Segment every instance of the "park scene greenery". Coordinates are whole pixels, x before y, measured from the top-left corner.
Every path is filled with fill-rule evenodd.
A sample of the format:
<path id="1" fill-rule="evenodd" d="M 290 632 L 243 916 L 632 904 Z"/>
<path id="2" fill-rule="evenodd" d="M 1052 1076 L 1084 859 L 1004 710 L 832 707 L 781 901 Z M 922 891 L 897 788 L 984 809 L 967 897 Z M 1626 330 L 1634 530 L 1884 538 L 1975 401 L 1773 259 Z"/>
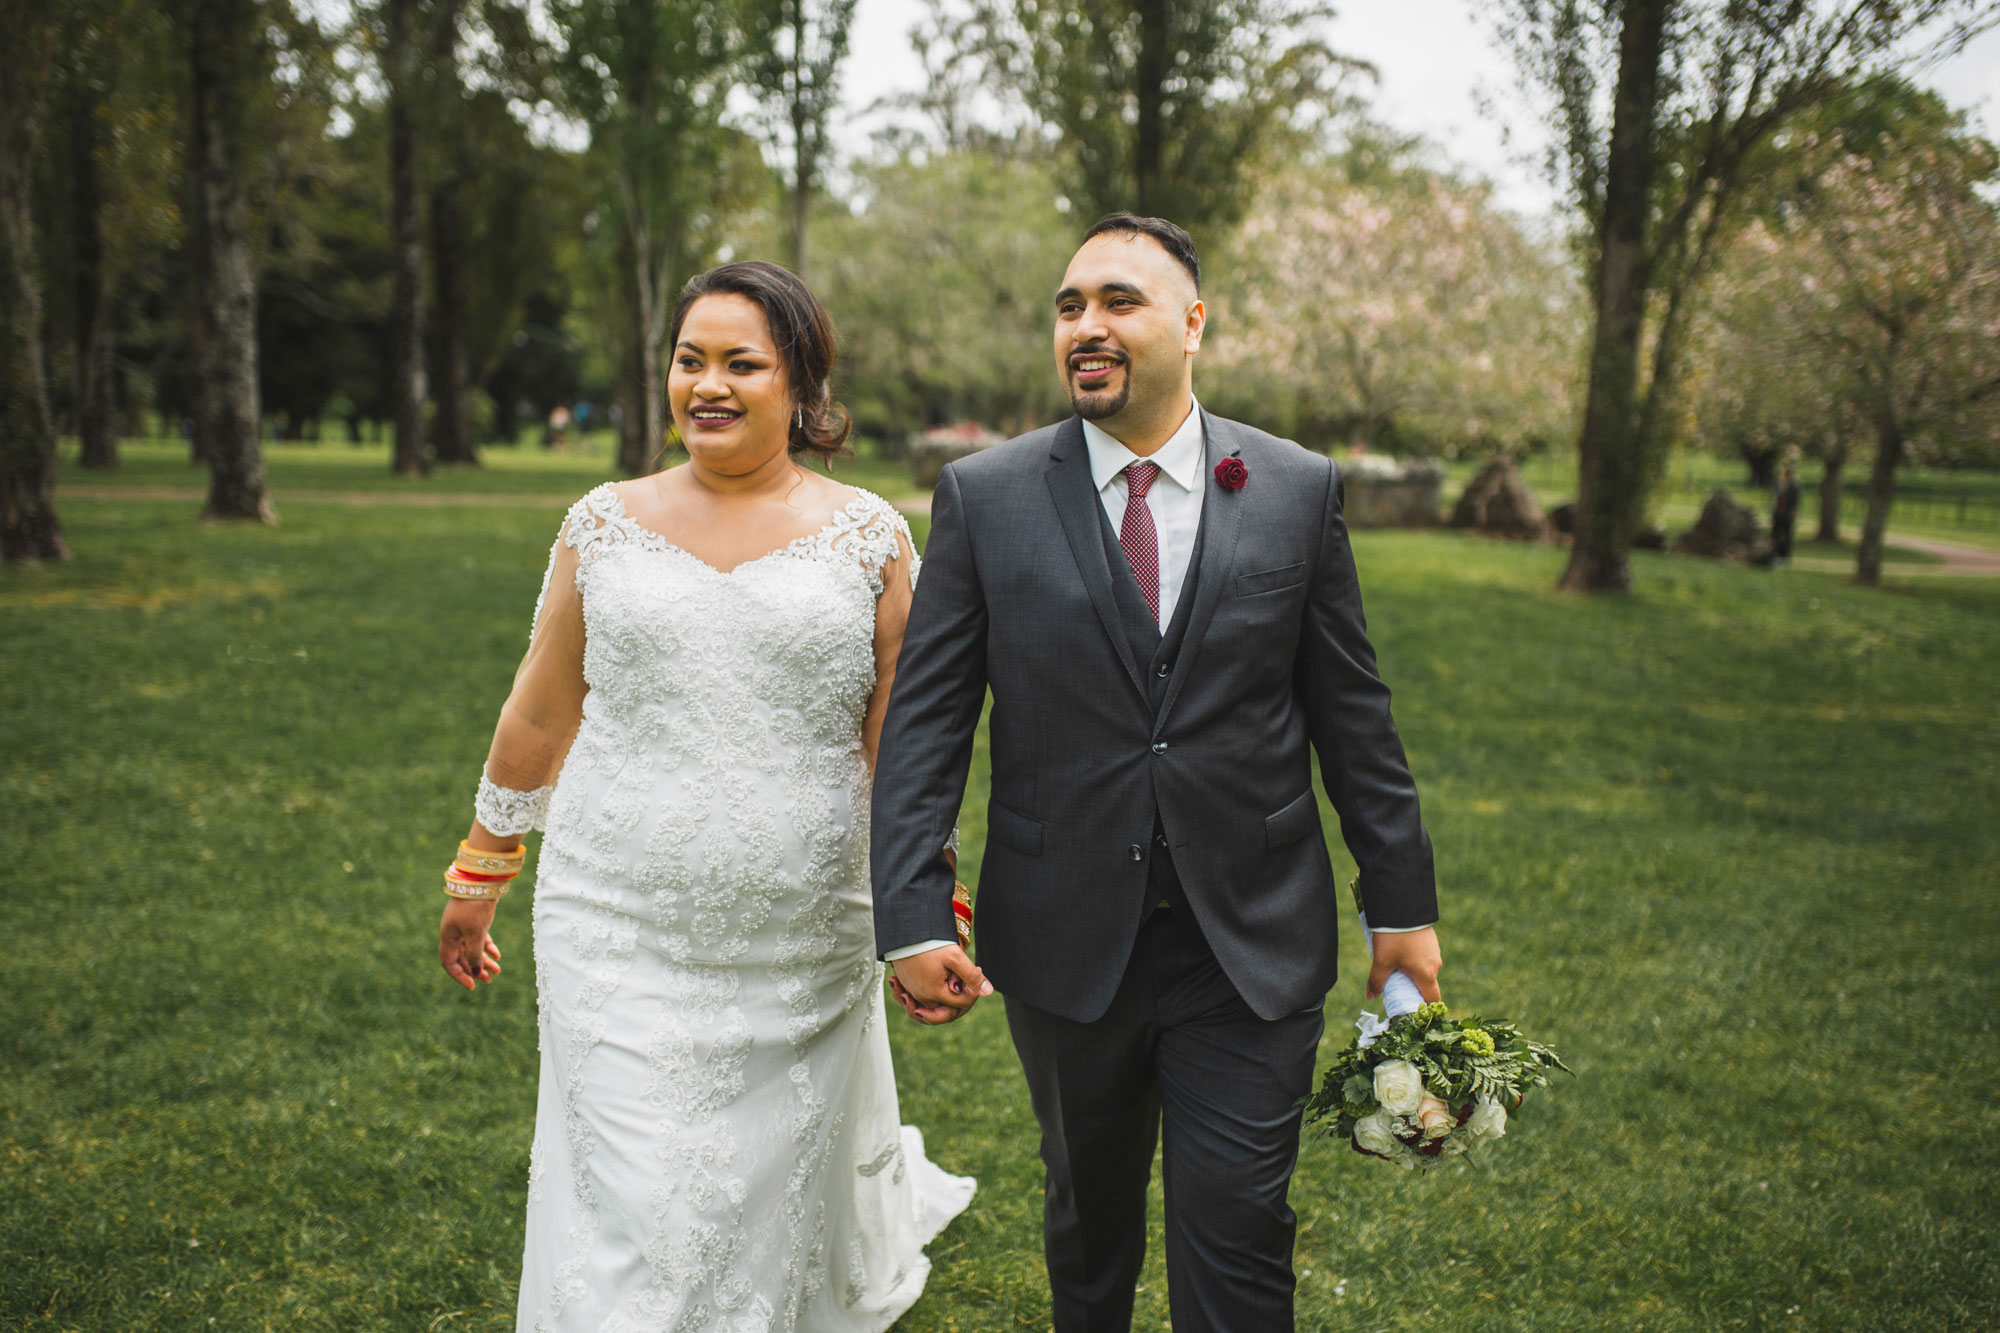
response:
<path id="1" fill-rule="evenodd" d="M 1962 0 L 1503 0 L 1484 16 L 1497 60 L 1547 117 L 1561 218 L 1524 220 L 1432 146 L 1382 122 L 1326 8 L 1284 0 L 925 0 L 912 33 L 928 78 L 863 149 L 838 142 L 839 88 L 856 77 L 852 0 L 32 0 L 0 7 L 0 786 L 9 814 L 0 926 L 12 943 L 0 1057 L 0 1327 L 25 1329 L 502 1329 L 513 1322 L 537 1056 L 528 876 L 496 925 L 506 975 L 466 995 L 436 968 L 437 866 L 458 836 L 562 511 L 593 484 L 673 465 L 660 347 L 679 284 L 728 258 L 773 258 L 803 271 L 842 331 L 835 387 L 858 429 L 837 475 L 929 520 L 906 453 L 926 428 L 972 422 L 1007 435 L 1068 411 L 1048 358 L 1050 292 L 1084 226 L 1113 207 L 1176 217 L 1201 243 L 1211 323 L 1195 383 L 1204 405 L 1344 459 L 1436 460 L 1450 502 L 1495 457 L 1574 520 L 1558 540 L 1502 541 L 1437 527 L 1353 534 L 1370 623 L 1438 852 L 1451 1012 L 1503 1016 L 1559 1050 L 1575 1074 L 1536 1092 L 1498 1150 L 1411 1176 L 1309 1136 L 1295 1187 L 1301 1329 L 1980 1329 L 2000 1323 L 1994 1021 L 2000 963 L 2000 708 L 2000 157 L 1964 114 L 1912 79 L 2000 19 L 2000 5 Z M 974 1206 L 931 1245 L 932 1280 L 899 1329 L 937 1333 L 1048 1327 L 1034 1122 L 997 1003 L 944 1030 L 891 1026 L 903 1111 L 942 1166 L 980 1179 Z M 1782 571 L 1646 549 L 1646 530 L 1685 531 L 1718 490 L 1764 515 L 1788 462 L 1806 492 L 1794 562 Z M 1323 1064 L 1350 1042 L 1367 961 L 1356 930 L 1328 1008 Z M 1136 1328 L 1168 1327 L 1157 1192 Z M 962 815 L 966 877 L 977 886 L 988 783 L 982 741 Z"/>

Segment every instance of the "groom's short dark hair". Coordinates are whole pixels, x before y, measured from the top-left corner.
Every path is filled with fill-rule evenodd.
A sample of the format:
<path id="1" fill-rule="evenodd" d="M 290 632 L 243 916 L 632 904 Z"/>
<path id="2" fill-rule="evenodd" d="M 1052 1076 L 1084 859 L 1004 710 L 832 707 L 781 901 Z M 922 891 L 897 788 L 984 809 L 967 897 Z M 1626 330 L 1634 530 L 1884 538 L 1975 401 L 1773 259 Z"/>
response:
<path id="1" fill-rule="evenodd" d="M 1083 238 L 1084 244 L 1102 234 L 1144 235 L 1155 241 L 1188 271 L 1199 296 L 1201 279 L 1199 256 L 1190 234 L 1172 221 L 1156 217 L 1144 217 L 1122 211 L 1108 214 L 1092 226 Z"/>

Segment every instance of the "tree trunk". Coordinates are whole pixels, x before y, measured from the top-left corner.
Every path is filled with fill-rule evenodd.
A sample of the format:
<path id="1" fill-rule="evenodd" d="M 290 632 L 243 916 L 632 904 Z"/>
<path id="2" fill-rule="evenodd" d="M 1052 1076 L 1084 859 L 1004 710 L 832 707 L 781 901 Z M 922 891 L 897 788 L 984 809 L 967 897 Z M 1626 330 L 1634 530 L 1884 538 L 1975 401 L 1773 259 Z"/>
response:
<path id="1" fill-rule="evenodd" d="M 1621 32 L 1620 57 L 1595 276 L 1595 314 L 1586 405 L 1579 441 L 1579 491 L 1571 558 L 1559 586 L 1575 591 L 1625 591 L 1631 586 L 1628 554 L 1631 538 L 1643 517 L 1646 471 L 1639 416 L 1638 383 L 1641 343 L 1649 284 L 1646 232 L 1655 159 L 1655 125 L 1660 67 L 1669 0 L 1627 0 Z"/>
<path id="2" fill-rule="evenodd" d="M 791 218 L 790 257 L 792 271 L 802 277 L 805 273 L 808 211 L 815 162 L 813 148 L 808 136 L 808 111 L 804 82 L 808 66 L 805 0 L 795 0 L 790 7 L 792 26 L 792 83 L 790 111 L 794 138 L 794 180 L 790 204 Z"/>
<path id="3" fill-rule="evenodd" d="M 628 214 L 626 239 L 622 248 L 629 280 L 626 304 L 628 319 L 627 342 L 629 357 L 625 370 L 626 397 L 638 410 L 627 414 L 626 425 L 620 434 L 619 470 L 629 477 L 654 471 L 662 456 L 665 431 L 664 381 L 659 370 L 664 333 L 661 308 L 664 270 L 655 261 L 655 246 L 673 251 L 673 240 L 653 237 L 644 217 Z"/>
<path id="4" fill-rule="evenodd" d="M 614 396 L 619 408 L 617 415 L 617 454 L 620 471 L 628 475 L 636 475 L 646 456 L 643 434 L 643 411 L 638 399 L 636 361 L 629 356 L 627 370 L 619 376 Z"/>
<path id="5" fill-rule="evenodd" d="M 391 0 L 386 9 L 387 43 L 385 62 L 390 87 L 389 108 L 393 290 L 391 320 L 391 394 L 395 433 L 391 468 L 397 475 L 420 475 L 429 471 L 430 459 L 424 440 L 425 368 L 423 346 L 423 254 L 417 160 L 417 79 L 415 45 L 412 39 L 414 0 Z"/>
<path id="6" fill-rule="evenodd" d="M 653 334 L 645 303 L 634 293 L 634 316 L 628 338 L 630 353 L 625 376 L 627 382 L 624 396 L 637 410 L 627 410 L 620 434 L 618 467 L 625 476 L 639 476 L 655 470 L 660 459 L 664 434 L 664 388 L 658 369 L 660 339 Z"/>
<path id="7" fill-rule="evenodd" d="M 47 398 L 41 337 L 41 293 L 33 216 L 35 162 L 46 87 L 46 54 L 15 49 L 0 54 L 12 68 L 0 68 L 0 285 L 0 414 L 0 557 L 9 562 L 67 558 L 69 554 L 54 505 L 57 437 Z M 0 39 L 18 39 L 24 35 L 11 29 L 35 23 L 23 13 L 0 24 Z"/>
<path id="8" fill-rule="evenodd" d="M 1819 486 L 1819 529 L 1815 540 L 1822 542 L 1838 542 L 1841 517 L 1843 475 L 1849 447 L 1845 440 L 1829 445 L 1825 458 L 1825 470 Z"/>
<path id="9" fill-rule="evenodd" d="M 460 204 L 460 181 L 454 177 L 438 185 L 432 192 L 433 265 L 436 296 L 434 332 L 437 361 L 434 443 L 437 462 L 476 466 L 479 461 L 470 425 L 468 406 L 471 379 L 466 337 L 466 299 L 463 220 Z"/>
<path id="10" fill-rule="evenodd" d="M 1140 46 L 1134 68 L 1136 122 L 1134 126 L 1133 159 L 1134 210 L 1142 216 L 1154 216 L 1162 209 L 1165 145 L 1163 106 L 1165 81 L 1169 68 L 1169 27 L 1166 0 L 1143 0 L 1136 6 L 1140 25 Z"/>
<path id="11" fill-rule="evenodd" d="M 112 328 L 115 295 L 111 267 L 105 259 L 104 212 L 96 100 L 78 93 L 71 107 L 71 151 L 75 276 L 78 427 L 81 467 L 106 470 L 119 466 L 115 352 Z"/>
<path id="12" fill-rule="evenodd" d="M 439 140 L 446 157 L 442 178 L 433 188 L 431 196 L 432 247 L 436 306 L 434 328 L 437 369 L 435 456 L 440 463 L 476 465 L 479 461 L 468 412 L 471 374 L 466 337 L 467 300 L 461 191 L 464 178 L 455 123 L 460 94 L 457 54 L 457 4 L 448 2 L 439 7 L 434 46 L 437 88 Z"/>
<path id="13" fill-rule="evenodd" d="M 246 54 L 263 41 L 260 7 L 254 0 L 204 0 L 192 6 L 191 42 L 196 245 L 203 330 L 195 372 L 202 418 L 197 427 L 212 478 L 203 518 L 274 520 L 261 453 L 255 270 L 242 163 L 250 76 L 245 72 Z"/>
<path id="14" fill-rule="evenodd" d="M 794 182 L 790 201 L 790 263 L 793 272 L 803 277 L 805 273 L 808 217 L 811 183 L 815 165 L 812 152 L 806 138 L 806 116 L 803 101 L 794 99 L 792 116 L 795 136 Z"/>
<path id="15" fill-rule="evenodd" d="M 1747 466 L 1749 486 L 1760 491 L 1769 491 L 1776 485 L 1779 450 L 1774 447 L 1757 448 L 1745 444 L 1737 446 L 1739 454 Z"/>
<path id="16" fill-rule="evenodd" d="M 1887 521 L 1894 495 L 1895 473 L 1904 449 L 1900 427 L 1885 411 L 1877 425 L 1877 449 L 1870 476 L 1866 513 L 1859 542 L 1856 581 L 1865 585 L 1880 586 Z"/>

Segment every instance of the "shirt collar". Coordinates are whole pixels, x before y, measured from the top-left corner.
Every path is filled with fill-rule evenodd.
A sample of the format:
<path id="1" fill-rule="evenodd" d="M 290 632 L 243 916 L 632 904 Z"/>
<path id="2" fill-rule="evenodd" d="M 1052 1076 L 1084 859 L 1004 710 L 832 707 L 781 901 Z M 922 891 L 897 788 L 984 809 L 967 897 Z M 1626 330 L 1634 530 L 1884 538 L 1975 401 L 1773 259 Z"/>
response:
<path id="1" fill-rule="evenodd" d="M 1170 478 L 1185 491 L 1194 491 L 1202 460 L 1204 437 L 1200 406 L 1195 402 L 1180 427 L 1161 448 L 1146 459 L 1159 466 L 1163 475 Z M 1139 459 L 1127 446 L 1091 421 L 1083 419 L 1082 426 L 1088 449 L 1094 486 L 1100 491 L 1109 485 L 1123 469 Z"/>

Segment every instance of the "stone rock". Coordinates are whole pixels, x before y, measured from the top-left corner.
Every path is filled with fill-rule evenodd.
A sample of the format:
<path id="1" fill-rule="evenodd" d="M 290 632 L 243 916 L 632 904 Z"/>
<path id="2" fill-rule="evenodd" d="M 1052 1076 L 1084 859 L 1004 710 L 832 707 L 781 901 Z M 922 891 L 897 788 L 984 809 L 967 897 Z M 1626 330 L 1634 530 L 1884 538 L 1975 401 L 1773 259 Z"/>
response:
<path id="1" fill-rule="evenodd" d="M 958 422 L 911 433 L 907 438 L 907 453 L 913 481 L 927 492 L 934 488 L 943 467 L 949 463 L 1004 442 L 1005 437 L 976 422 Z"/>
<path id="2" fill-rule="evenodd" d="M 1420 528 L 1437 526 L 1445 468 L 1435 460 L 1417 459 L 1399 462 L 1372 454 L 1338 460 L 1344 495 L 1343 517 L 1350 528 Z"/>
<path id="3" fill-rule="evenodd" d="M 1674 553 L 1758 563 L 1770 558 L 1770 543 L 1756 510 L 1737 501 L 1725 491 L 1717 489 L 1707 499 L 1693 529 L 1676 540 L 1671 548 Z"/>
<path id="4" fill-rule="evenodd" d="M 1575 501 L 1569 501 L 1550 509 L 1546 517 L 1552 531 L 1563 536 L 1573 536 L 1575 520 Z"/>
<path id="5" fill-rule="evenodd" d="M 1474 476 L 1462 494 L 1449 520 L 1449 526 L 1494 536 L 1525 540 L 1538 540 L 1548 535 L 1549 522 L 1522 478 L 1513 457 L 1502 455 L 1493 459 Z"/>

